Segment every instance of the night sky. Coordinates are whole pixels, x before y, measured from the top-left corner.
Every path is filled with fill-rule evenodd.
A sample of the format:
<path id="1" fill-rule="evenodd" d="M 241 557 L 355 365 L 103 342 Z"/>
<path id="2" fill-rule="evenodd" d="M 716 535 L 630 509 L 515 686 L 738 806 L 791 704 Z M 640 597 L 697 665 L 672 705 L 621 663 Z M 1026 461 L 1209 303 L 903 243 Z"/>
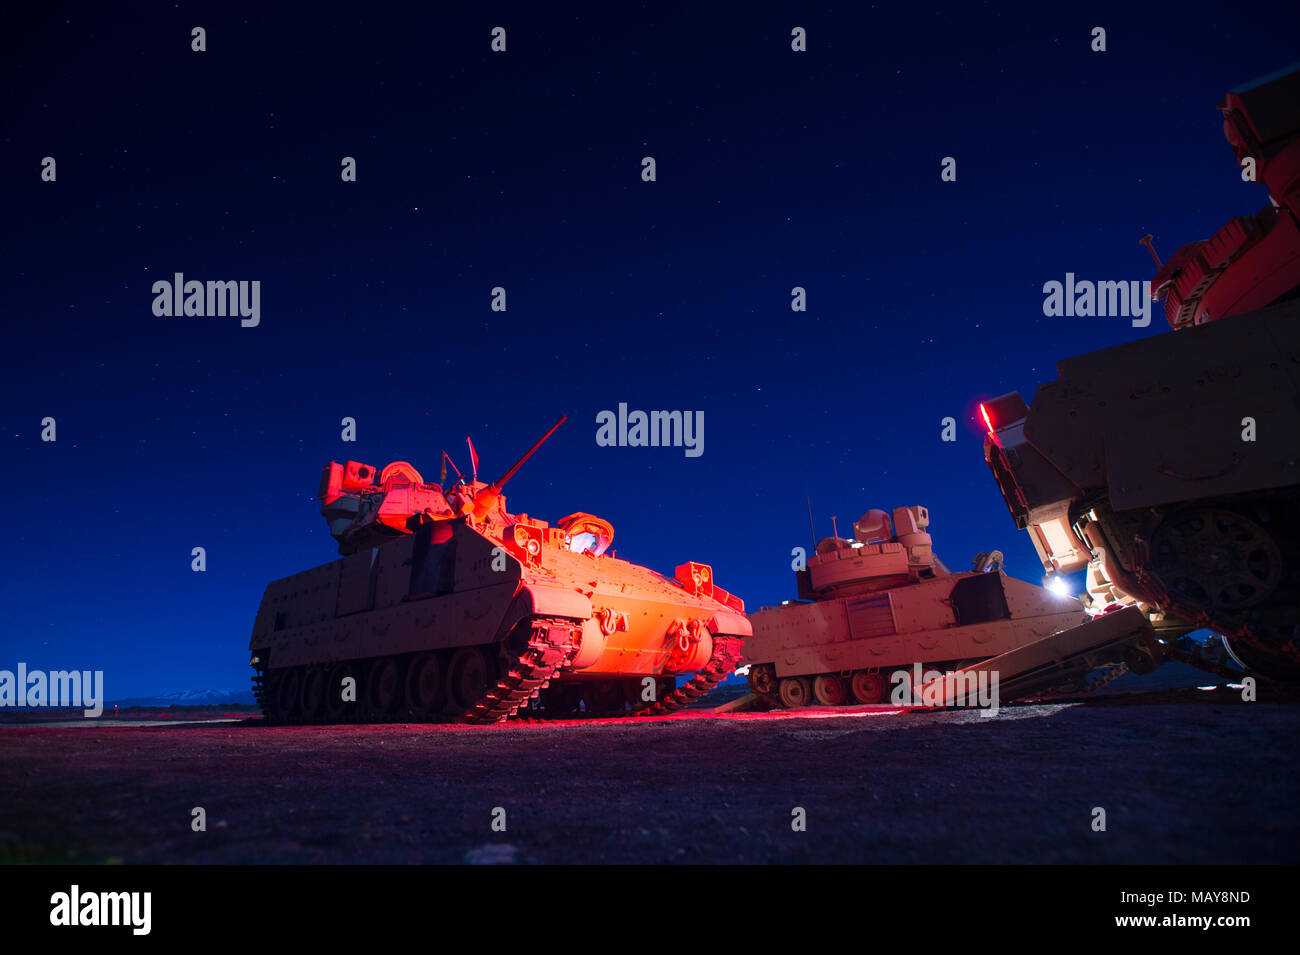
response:
<path id="1" fill-rule="evenodd" d="M 247 689 L 248 637 L 264 584 L 337 556 L 314 494 L 327 460 L 410 461 L 435 481 L 443 447 L 465 468 L 468 434 L 495 478 L 564 412 L 570 420 L 507 488 L 510 509 L 552 520 L 582 509 L 614 523 L 618 555 L 668 574 L 688 558 L 713 564 L 718 582 L 755 609 L 795 595 L 790 549 L 809 545 L 807 493 L 822 537 L 873 507 L 929 506 L 936 552 L 958 571 L 980 550 L 1003 549 L 1012 576 L 1041 578 L 1029 539 L 1012 524 L 983 459 L 975 401 L 1054 378 L 1057 359 L 1168 330 L 1158 303 L 1146 330 L 1122 318 L 1044 318 L 1042 285 L 1069 272 L 1094 280 L 1148 280 L 1155 267 L 1137 240 L 1150 231 L 1162 256 L 1267 203 L 1264 187 L 1242 182 L 1215 109 L 1225 91 L 1296 60 L 1295 30 L 1268 4 L 1020 6 L 738 4 L 715 12 L 661 3 L 576 15 L 542 6 L 315 4 L 293 11 L 222 3 L 51 4 L 6 12 L 0 43 L 0 266 L 4 339 L 0 438 L 7 481 L 0 667 L 104 669 L 107 699 L 184 689 Z M 155 317 L 151 285 L 179 271 L 188 279 L 261 281 L 261 325 L 244 329 L 236 317 Z M 631 409 L 704 411 L 704 450 L 597 447 L 595 415 L 623 402 Z M 942 417 L 959 419 L 957 442 L 940 441 Z M 492 27 L 507 28 L 507 53 L 490 51 Z M 808 52 L 791 52 L 792 27 L 807 28 Z M 1107 29 L 1107 53 L 1090 51 L 1092 27 Z M 192 547 L 207 548 L 207 572 L 190 571 Z M 341 442 L 342 417 L 357 419 L 358 442 Z M 807 289 L 807 313 L 791 312 L 792 287 Z M 942 157 L 957 159 L 957 182 L 940 181 Z M 340 180 L 342 157 L 356 157 L 357 182 Z M 207 29 L 207 52 L 191 51 L 192 27 Z M 507 289 L 507 312 L 490 310 L 494 286 Z M 642 157 L 655 157 L 657 182 L 641 181 Z M 57 419 L 57 442 L 40 440 L 44 417 Z M 41 181 L 43 157 L 56 158 L 57 181 Z"/>

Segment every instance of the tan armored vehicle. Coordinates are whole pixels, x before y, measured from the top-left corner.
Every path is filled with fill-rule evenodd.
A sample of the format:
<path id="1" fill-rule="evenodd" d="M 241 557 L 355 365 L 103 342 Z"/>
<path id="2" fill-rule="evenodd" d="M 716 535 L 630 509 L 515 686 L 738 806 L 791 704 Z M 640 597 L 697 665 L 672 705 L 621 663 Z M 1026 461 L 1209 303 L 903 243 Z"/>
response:
<path id="1" fill-rule="evenodd" d="M 892 673 L 902 671 L 910 681 L 915 663 L 930 669 L 955 669 L 1025 645 L 1086 620 L 1079 600 L 1003 575 L 1000 553 L 980 554 L 974 571 L 952 573 L 933 553 L 927 508 L 915 506 L 895 509 L 892 516 L 882 510 L 870 510 L 855 524 L 853 541 L 830 537 L 819 542 L 805 569 L 796 571 L 799 599 L 750 615 L 754 635 L 744 645 L 751 690 L 772 706 L 799 707 L 817 701 L 825 705 L 884 702 L 890 697 Z"/>
<path id="2" fill-rule="evenodd" d="M 1187 243 L 1159 267 L 1151 285 L 1173 331 L 1058 362 L 1058 379 L 1039 386 L 1030 406 L 1015 392 L 985 403 L 986 458 L 1016 524 L 1027 530 L 1049 575 L 1086 570 L 1091 613 L 1137 606 L 1164 635 L 1205 627 L 1220 633 L 1240 663 L 1265 676 L 1300 679 L 1300 68 L 1231 90 L 1220 107 L 1239 166 L 1269 188 L 1270 204 L 1257 213 L 1234 218 L 1207 240 Z"/>
<path id="3" fill-rule="evenodd" d="M 669 579 L 609 552 L 615 531 L 609 522 L 588 513 L 574 513 L 553 524 L 506 508 L 504 484 L 555 430 L 559 422 L 501 478 L 489 484 L 464 477 L 450 487 L 426 481 L 410 463 L 394 462 L 381 471 L 358 461 L 326 465 L 319 490 L 321 508 L 343 557 L 267 585 L 250 640 L 255 692 L 268 721 L 284 723 L 403 720 L 493 722 L 513 716 L 522 707 L 550 715 L 668 713 L 707 692 L 739 665 L 741 641 L 751 632 L 741 601 L 716 585 L 709 565 L 687 561 Z"/>

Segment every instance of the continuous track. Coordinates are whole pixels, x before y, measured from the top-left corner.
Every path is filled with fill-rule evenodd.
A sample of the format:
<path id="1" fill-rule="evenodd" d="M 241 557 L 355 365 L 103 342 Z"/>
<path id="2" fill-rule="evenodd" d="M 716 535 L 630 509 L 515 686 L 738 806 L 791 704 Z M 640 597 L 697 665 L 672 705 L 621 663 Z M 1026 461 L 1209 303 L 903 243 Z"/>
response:
<path id="1" fill-rule="evenodd" d="M 429 653 L 346 661 L 329 667 L 256 668 L 252 680 L 253 690 L 267 723 L 293 725 L 371 722 L 410 722 L 490 724 L 510 720 L 554 719 L 582 715 L 608 717 L 660 715 L 673 712 L 706 695 L 733 671 L 741 660 L 742 642 L 737 636 L 715 635 L 710 661 L 690 679 L 647 705 L 629 705 L 621 695 L 623 681 L 640 686 L 640 680 L 608 681 L 619 692 L 618 706 L 577 712 L 580 684 L 563 684 L 574 692 L 572 711 L 537 705 L 542 693 L 570 665 L 580 649 L 574 620 L 536 617 L 519 622 L 504 642 L 477 648 L 456 648 Z M 426 665 L 437 672 L 439 686 L 422 703 L 413 667 Z M 353 699 L 331 706 L 324 694 L 344 694 L 344 680 L 352 677 Z M 323 684 L 324 692 L 318 699 L 314 689 Z M 389 698 L 395 683 L 399 698 Z"/>

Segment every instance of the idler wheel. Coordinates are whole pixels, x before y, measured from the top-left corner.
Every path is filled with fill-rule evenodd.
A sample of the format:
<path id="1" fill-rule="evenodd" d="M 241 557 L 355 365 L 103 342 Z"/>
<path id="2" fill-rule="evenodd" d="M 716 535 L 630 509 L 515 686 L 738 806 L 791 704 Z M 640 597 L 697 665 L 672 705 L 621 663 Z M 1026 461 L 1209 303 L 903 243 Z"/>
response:
<path id="1" fill-rule="evenodd" d="M 872 704 L 883 702 L 885 695 L 885 681 L 878 672 L 870 672 L 863 670 L 858 670 L 851 677 L 851 689 L 854 697 L 859 703 Z"/>
<path id="2" fill-rule="evenodd" d="M 415 657 L 409 667 L 406 683 L 406 697 L 408 712 L 416 718 L 428 718 L 439 714 L 445 703 L 443 666 L 436 653 L 424 653 Z"/>
<path id="3" fill-rule="evenodd" d="M 494 677 L 494 666 L 482 649 L 476 646 L 458 648 L 453 655 L 448 670 L 447 690 L 450 701 L 459 712 L 467 710 L 480 701 L 491 687 Z"/>
<path id="4" fill-rule="evenodd" d="M 395 714 L 401 701 L 403 684 L 399 662 L 393 657 L 386 657 L 373 661 L 367 675 L 365 700 L 368 714 L 374 717 L 386 717 Z"/>
<path id="5" fill-rule="evenodd" d="M 789 708 L 796 708 L 810 705 L 812 698 L 812 683 L 807 677 L 789 677 L 779 680 L 779 696 L 783 704 Z"/>
<path id="6" fill-rule="evenodd" d="M 327 680 L 325 703 L 326 719 L 331 723 L 346 722 L 356 713 L 356 669 L 352 663 L 340 663 L 331 668 Z M 348 679 L 353 682 L 345 689 L 345 683 Z M 349 698 L 343 697 L 346 691 Z"/>
<path id="7" fill-rule="evenodd" d="M 816 677 L 813 682 L 813 692 L 818 702 L 827 706 L 841 706 L 847 702 L 849 692 L 845 681 L 837 675 L 831 674 L 823 674 Z"/>
<path id="8" fill-rule="evenodd" d="M 300 708 L 303 718 L 308 721 L 314 721 L 320 719 L 323 714 L 327 682 L 327 675 L 325 669 L 319 666 L 314 666 L 307 669 L 301 681 L 300 702 Z"/>
<path id="9" fill-rule="evenodd" d="M 276 710 L 276 718 L 281 721 L 290 721 L 297 718 L 300 713 L 299 695 L 301 686 L 299 673 L 297 668 L 289 668 L 281 672 L 277 679 L 275 688 Z"/>
<path id="10" fill-rule="evenodd" d="M 1229 613 L 1254 606 L 1268 599 L 1274 592 L 1282 576 L 1283 564 L 1280 550 L 1270 533 L 1248 517 L 1225 508 L 1189 508 L 1172 513 L 1161 522 L 1152 535 L 1148 570 L 1159 578 L 1173 596 L 1211 613 Z"/>

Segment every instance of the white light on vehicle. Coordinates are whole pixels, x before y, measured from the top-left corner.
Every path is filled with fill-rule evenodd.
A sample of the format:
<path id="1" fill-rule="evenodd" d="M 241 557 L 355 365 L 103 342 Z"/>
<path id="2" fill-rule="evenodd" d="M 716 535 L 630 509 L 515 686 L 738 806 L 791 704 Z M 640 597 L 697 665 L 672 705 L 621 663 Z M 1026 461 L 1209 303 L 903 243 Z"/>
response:
<path id="1" fill-rule="evenodd" d="M 1072 596 L 1066 583 L 1061 577 L 1050 577 L 1047 583 L 1048 589 L 1055 594 L 1065 597 Z"/>
<path id="2" fill-rule="evenodd" d="M 569 548 L 572 552 L 581 553 L 592 549 L 597 545 L 598 541 L 596 535 L 588 532 L 581 532 L 569 538 Z"/>

